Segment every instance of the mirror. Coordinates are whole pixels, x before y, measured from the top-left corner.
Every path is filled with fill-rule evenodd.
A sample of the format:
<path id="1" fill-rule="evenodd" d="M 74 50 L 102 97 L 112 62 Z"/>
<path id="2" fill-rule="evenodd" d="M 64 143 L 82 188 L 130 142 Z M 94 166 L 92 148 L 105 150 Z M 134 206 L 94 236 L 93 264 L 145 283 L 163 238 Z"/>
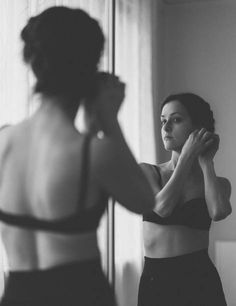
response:
<path id="1" fill-rule="evenodd" d="M 233 207 L 234 199 L 235 174 L 234 157 L 235 145 L 231 135 L 235 129 L 234 117 L 236 113 L 235 94 L 234 90 L 236 78 L 236 42 L 235 38 L 236 26 L 235 16 L 236 8 L 234 1 L 202 0 L 167 0 L 159 1 L 137 1 L 141 5 L 151 8 L 152 14 L 148 16 L 144 13 L 136 16 L 136 28 L 142 23 L 142 28 L 138 37 L 136 35 L 133 16 L 137 10 L 138 5 L 131 1 L 118 1 L 128 15 L 121 13 L 121 17 L 130 16 L 125 22 L 119 21 L 116 31 L 121 32 L 124 25 L 127 29 L 119 45 L 119 34 L 116 43 L 121 50 L 116 53 L 118 65 L 117 69 L 127 81 L 128 93 L 130 88 L 137 86 L 142 93 L 138 92 L 138 96 L 148 100 L 137 102 L 137 96 L 133 91 L 131 99 L 127 100 L 124 107 L 130 107 L 134 101 L 139 105 L 139 111 L 127 111 L 126 124 L 130 119 L 129 114 L 139 114 L 140 117 L 132 136 L 132 129 L 127 129 L 127 139 L 132 139 L 137 146 L 133 148 L 139 161 L 151 163 L 161 163 L 167 161 L 170 156 L 164 149 L 161 141 L 159 120 L 160 116 L 160 103 L 169 93 L 192 92 L 198 94 L 211 104 L 216 123 L 216 131 L 220 136 L 220 146 L 215 158 L 216 175 L 226 177 L 230 180 L 232 187 L 231 203 Z M 120 297 L 120 305 L 136 305 L 138 278 L 142 269 L 142 246 L 137 236 L 142 237 L 142 220 L 123 211 L 124 217 L 117 207 L 116 222 L 116 258 L 117 278 L 116 282 L 118 297 Z M 224 220 L 211 223 L 209 253 L 216 266 L 220 275 L 228 305 L 234 305 L 236 299 L 234 282 L 236 278 L 235 261 L 236 256 L 235 229 L 236 220 L 234 208 L 232 214 Z M 137 64 L 134 69 L 130 69 L 128 64 L 124 67 L 125 60 L 133 62 L 134 56 L 132 49 L 135 45 L 137 38 L 140 44 L 136 49 Z M 151 53 L 151 59 L 144 55 L 142 51 Z M 142 80 L 149 84 L 142 87 Z M 129 32 L 131 36 L 128 40 Z M 126 52 L 122 51 L 126 47 Z M 148 104 L 150 99 L 152 103 Z"/>

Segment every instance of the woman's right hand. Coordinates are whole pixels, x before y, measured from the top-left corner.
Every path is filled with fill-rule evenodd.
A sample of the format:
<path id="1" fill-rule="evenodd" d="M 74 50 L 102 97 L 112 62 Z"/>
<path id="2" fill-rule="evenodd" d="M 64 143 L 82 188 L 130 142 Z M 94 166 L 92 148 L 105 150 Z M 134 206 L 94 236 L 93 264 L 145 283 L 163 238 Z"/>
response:
<path id="1" fill-rule="evenodd" d="M 184 156 L 188 158 L 192 158 L 194 159 L 196 158 L 211 145 L 214 140 L 213 137 L 213 133 L 209 132 L 204 128 L 201 128 L 203 129 L 193 131 L 189 136 L 184 145 L 182 149 L 181 154 L 182 158 Z"/>
<path id="2" fill-rule="evenodd" d="M 113 118 L 117 116 L 118 112 L 123 101 L 125 96 L 125 85 L 124 83 L 120 81 L 119 77 L 116 76 L 108 73 L 102 72 L 98 74 L 97 81 L 97 97 L 95 98 L 97 103 L 96 102 L 95 108 L 96 106 L 98 112 L 106 113 L 106 117 L 108 115 Z"/>
<path id="3" fill-rule="evenodd" d="M 117 122 L 117 118 L 118 112 L 123 101 L 125 96 L 125 84 L 120 81 L 118 77 L 108 73 L 104 72 L 97 73 L 96 84 L 96 91 L 92 98 L 91 97 L 87 100 L 88 106 L 88 110 L 93 116 L 97 123 L 105 133 L 112 128 L 113 124 Z"/>

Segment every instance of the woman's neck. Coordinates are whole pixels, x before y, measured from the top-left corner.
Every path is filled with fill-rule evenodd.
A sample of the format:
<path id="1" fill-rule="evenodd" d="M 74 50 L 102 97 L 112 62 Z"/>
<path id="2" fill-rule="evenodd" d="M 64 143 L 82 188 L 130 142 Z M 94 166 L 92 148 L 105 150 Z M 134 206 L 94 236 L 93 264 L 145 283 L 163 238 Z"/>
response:
<path id="1" fill-rule="evenodd" d="M 43 112 L 48 114 L 49 116 L 57 114 L 68 119 L 69 121 L 74 122 L 75 118 L 77 114 L 80 103 L 66 97 L 60 96 L 48 96 L 42 95 L 41 98 L 41 105 L 39 110 Z"/>

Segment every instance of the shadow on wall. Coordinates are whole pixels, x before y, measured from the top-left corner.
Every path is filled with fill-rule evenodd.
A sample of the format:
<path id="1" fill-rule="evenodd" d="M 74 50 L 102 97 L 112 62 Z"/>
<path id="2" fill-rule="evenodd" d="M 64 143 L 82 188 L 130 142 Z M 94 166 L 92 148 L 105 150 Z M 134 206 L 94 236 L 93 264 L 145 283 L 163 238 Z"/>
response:
<path id="1" fill-rule="evenodd" d="M 137 301 L 138 291 L 139 281 L 141 274 L 141 273 L 137 267 L 132 263 L 130 262 L 126 262 L 128 263 L 123 264 L 121 269 L 117 263 L 116 274 L 116 293 L 118 301 L 118 306 L 137 306 Z"/>

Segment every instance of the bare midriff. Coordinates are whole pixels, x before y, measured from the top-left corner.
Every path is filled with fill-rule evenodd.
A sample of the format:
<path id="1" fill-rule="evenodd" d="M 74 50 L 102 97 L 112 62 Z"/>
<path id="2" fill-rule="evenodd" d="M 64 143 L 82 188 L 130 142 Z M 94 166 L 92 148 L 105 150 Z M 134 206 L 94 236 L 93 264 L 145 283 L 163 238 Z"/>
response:
<path id="1" fill-rule="evenodd" d="M 144 254 L 146 257 L 155 258 L 162 258 L 178 256 L 190 253 L 204 249 L 208 249 L 209 239 L 209 231 L 203 230 L 193 229 L 185 226 L 175 225 L 161 225 L 150 222 L 143 222 Z"/>

